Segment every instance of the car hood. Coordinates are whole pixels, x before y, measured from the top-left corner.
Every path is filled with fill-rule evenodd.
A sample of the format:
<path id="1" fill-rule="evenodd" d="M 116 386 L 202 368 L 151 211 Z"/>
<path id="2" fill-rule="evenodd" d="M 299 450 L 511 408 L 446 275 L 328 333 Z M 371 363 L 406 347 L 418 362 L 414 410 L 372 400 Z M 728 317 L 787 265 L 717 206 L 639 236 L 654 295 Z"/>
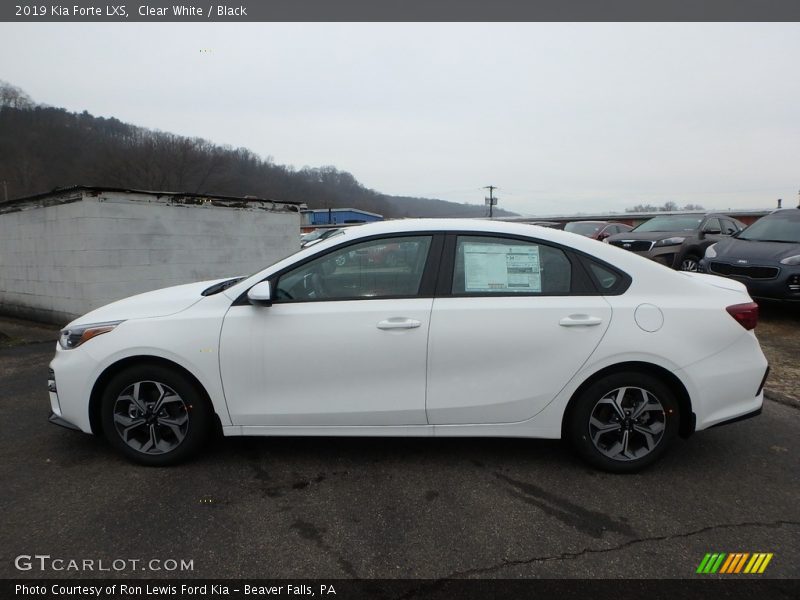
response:
<path id="1" fill-rule="evenodd" d="M 715 249 L 717 256 L 714 260 L 734 260 L 738 263 L 743 260 L 749 263 L 764 264 L 777 263 L 782 259 L 800 254 L 800 244 L 792 243 L 771 242 L 750 240 L 742 240 L 735 238 L 729 238 L 716 244 Z"/>
<path id="2" fill-rule="evenodd" d="M 606 238 L 610 242 L 624 240 L 635 240 L 656 241 L 673 237 L 690 237 L 695 236 L 698 232 L 691 230 L 682 230 L 678 231 L 665 231 L 643 232 L 636 232 L 632 231 L 615 234 Z"/>
<path id="3" fill-rule="evenodd" d="M 205 289 L 212 285 L 226 280 L 228 278 L 193 283 L 170 287 L 144 293 L 122 299 L 96 309 L 71 322 L 68 326 L 115 321 L 168 316 L 185 310 L 203 298 L 202 293 Z"/>

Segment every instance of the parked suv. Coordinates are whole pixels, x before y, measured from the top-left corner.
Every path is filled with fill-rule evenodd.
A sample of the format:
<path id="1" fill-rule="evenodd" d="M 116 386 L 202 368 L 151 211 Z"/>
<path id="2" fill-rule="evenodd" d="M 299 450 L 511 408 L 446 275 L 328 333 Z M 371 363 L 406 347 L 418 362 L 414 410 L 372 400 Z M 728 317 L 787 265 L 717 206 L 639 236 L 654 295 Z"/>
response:
<path id="1" fill-rule="evenodd" d="M 699 271 L 737 280 L 744 284 L 752 297 L 789 301 L 800 301 L 800 209 L 785 209 L 776 211 L 760 219 L 744 231 L 707 248 L 704 259 L 700 263 Z"/>
<path id="2" fill-rule="evenodd" d="M 632 251 L 673 269 L 696 272 L 707 247 L 744 229 L 745 225 L 732 217 L 716 213 L 710 213 L 705 215 L 697 214 L 665 215 L 652 218 L 630 231 L 610 236 L 604 242 Z"/>

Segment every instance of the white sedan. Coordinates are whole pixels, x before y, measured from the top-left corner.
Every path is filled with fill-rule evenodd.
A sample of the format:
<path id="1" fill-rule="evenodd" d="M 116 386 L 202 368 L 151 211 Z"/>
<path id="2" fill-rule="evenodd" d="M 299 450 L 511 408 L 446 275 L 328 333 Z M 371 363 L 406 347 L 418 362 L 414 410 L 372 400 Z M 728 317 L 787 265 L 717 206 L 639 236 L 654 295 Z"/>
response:
<path id="1" fill-rule="evenodd" d="M 440 436 L 566 438 L 589 463 L 609 471 L 632 472 L 661 457 L 673 438 L 760 413 L 768 367 L 753 331 L 759 312 L 741 283 L 713 276 L 673 271 L 635 254 L 570 233 L 528 225 L 475 220 L 403 220 L 359 226 L 299 252 L 248 277 L 178 286 L 127 298 L 90 312 L 64 328 L 51 367 L 49 386 L 53 422 L 106 437 L 111 445 L 133 460 L 150 465 L 170 465 L 196 453 L 215 427 L 225 435 Z"/>

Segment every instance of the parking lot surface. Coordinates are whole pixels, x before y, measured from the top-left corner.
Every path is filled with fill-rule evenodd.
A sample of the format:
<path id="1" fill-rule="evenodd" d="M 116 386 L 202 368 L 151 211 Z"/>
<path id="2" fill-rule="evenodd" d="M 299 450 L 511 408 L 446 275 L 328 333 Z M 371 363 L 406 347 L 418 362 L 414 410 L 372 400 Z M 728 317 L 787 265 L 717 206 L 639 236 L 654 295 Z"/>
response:
<path id="1" fill-rule="evenodd" d="M 800 577 L 800 439 L 800 411 L 792 403 L 800 386 L 796 369 L 800 323 L 797 311 L 776 308 L 765 311 L 757 333 L 779 376 L 772 385 L 782 402 L 766 401 L 761 417 L 699 433 L 687 441 L 679 440 L 664 460 L 639 475 L 615 476 L 587 468 L 558 441 L 461 439 L 228 438 L 216 440 L 198 460 L 172 469 L 136 467 L 115 454 L 102 440 L 47 424 L 46 372 L 55 346 L 46 333 L 24 339 L 24 326 L 12 336 L 27 343 L 0 345 L 0 472 L 3 525 L 0 531 L 0 577 L 104 577 L 115 574 L 142 577 L 344 578 L 549 577 L 633 578 L 692 577 L 707 552 L 769 552 L 775 555 L 762 577 Z M 131 559 L 145 561 L 117 572 L 17 570 L 14 557 L 36 554 L 77 561 Z M 153 559 L 192 561 L 192 571 L 149 570 L 144 564 Z"/>

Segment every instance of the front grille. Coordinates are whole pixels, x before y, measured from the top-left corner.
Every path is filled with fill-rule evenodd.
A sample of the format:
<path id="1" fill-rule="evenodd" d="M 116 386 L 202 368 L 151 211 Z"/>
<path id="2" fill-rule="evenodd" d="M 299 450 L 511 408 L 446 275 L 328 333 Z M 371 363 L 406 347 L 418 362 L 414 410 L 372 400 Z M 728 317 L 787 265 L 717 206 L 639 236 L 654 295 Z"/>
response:
<path id="1" fill-rule="evenodd" d="M 779 268 L 775 267 L 731 265 L 727 263 L 717 262 L 711 262 L 710 267 L 710 271 L 716 274 L 730 276 L 746 277 L 752 279 L 774 279 L 779 274 Z"/>
<path id="2" fill-rule="evenodd" d="M 654 243 L 653 241 L 639 240 L 619 240 L 610 242 L 610 244 L 620 247 L 624 249 L 636 252 L 646 252 L 651 250 Z"/>
<path id="3" fill-rule="evenodd" d="M 800 293 L 800 275 L 796 274 L 790 277 L 787 281 L 787 285 L 790 292 L 795 293 Z"/>

